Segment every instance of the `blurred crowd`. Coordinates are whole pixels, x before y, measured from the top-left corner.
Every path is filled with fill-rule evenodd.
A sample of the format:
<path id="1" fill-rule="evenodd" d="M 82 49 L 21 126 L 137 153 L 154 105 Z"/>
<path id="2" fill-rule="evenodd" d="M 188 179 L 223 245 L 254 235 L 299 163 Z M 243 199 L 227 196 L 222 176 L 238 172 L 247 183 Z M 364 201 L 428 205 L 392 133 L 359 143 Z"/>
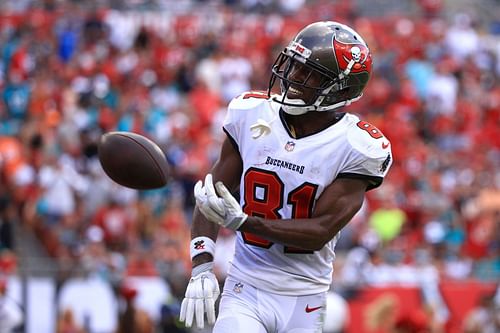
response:
<path id="1" fill-rule="evenodd" d="M 391 140 L 395 163 L 381 188 L 369 193 L 362 209 L 343 232 L 338 247 L 339 258 L 335 274 L 336 284 L 347 290 L 361 285 L 410 284 L 423 275 L 434 281 L 479 279 L 485 281 L 500 281 L 500 21 L 484 23 L 472 12 L 446 13 L 443 1 L 419 0 L 416 12 L 368 18 L 359 15 L 354 1 L 317 1 L 296 1 L 188 1 L 198 9 L 182 13 L 163 11 L 119 11 L 103 7 L 87 8 L 73 1 L 43 1 L 41 6 L 29 8 L 30 1 L 18 1 L 26 9 L 0 12 L 0 272 L 7 275 L 16 271 L 16 257 L 12 231 L 14 223 L 34 233 L 56 262 L 61 281 L 76 274 L 95 274 L 117 286 L 128 276 L 159 276 L 167 280 L 176 296 L 181 297 L 190 271 L 188 245 L 193 200 L 191 190 L 196 181 L 203 178 L 216 158 L 223 135 L 221 124 L 229 100 L 247 90 L 266 90 L 271 65 L 278 53 L 302 27 L 315 20 L 336 20 L 353 26 L 366 40 L 374 57 L 374 71 L 363 98 L 346 109 L 378 127 Z M 102 133 L 119 130 L 140 133 L 159 143 L 172 167 L 171 180 L 165 188 L 148 191 L 135 191 L 118 186 L 105 176 L 97 158 L 97 143 Z M 217 269 L 222 280 L 235 235 L 224 231 L 219 238 Z"/>

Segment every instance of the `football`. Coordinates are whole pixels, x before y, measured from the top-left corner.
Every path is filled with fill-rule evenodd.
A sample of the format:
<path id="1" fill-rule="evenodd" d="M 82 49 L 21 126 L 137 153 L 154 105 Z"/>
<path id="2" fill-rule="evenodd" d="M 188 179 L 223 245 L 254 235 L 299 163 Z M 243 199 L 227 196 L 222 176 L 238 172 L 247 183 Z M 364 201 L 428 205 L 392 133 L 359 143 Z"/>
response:
<path id="1" fill-rule="evenodd" d="M 98 156 L 102 167 L 106 174 L 115 182 L 126 187 L 140 190 L 161 188 L 167 184 L 169 175 L 169 165 L 163 152 L 153 141 L 141 135 L 130 132 L 109 132 L 102 135 L 98 144 Z"/>

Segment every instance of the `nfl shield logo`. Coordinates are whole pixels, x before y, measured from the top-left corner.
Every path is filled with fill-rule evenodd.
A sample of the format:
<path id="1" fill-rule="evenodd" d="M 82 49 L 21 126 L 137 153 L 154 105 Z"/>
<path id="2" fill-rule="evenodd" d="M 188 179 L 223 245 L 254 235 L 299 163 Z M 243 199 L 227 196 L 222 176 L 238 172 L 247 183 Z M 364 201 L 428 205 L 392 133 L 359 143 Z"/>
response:
<path id="1" fill-rule="evenodd" d="M 292 141 L 288 141 L 285 146 L 285 150 L 289 152 L 293 151 L 295 146 L 295 143 Z"/>
<path id="2" fill-rule="evenodd" d="M 233 291 L 237 293 L 241 293 L 242 289 L 245 286 L 240 282 L 239 282 L 235 284 L 233 290 Z"/>

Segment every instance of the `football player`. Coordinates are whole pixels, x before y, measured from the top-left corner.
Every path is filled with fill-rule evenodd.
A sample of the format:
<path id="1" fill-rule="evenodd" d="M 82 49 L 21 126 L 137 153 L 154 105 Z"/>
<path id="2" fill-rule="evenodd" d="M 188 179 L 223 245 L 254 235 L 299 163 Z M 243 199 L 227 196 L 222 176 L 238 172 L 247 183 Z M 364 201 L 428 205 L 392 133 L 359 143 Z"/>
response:
<path id="1" fill-rule="evenodd" d="M 370 51 L 361 36 L 348 26 L 334 21 L 313 23 L 302 29 L 278 57 L 274 65 L 267 93 L 255 92 L 244 93 L 230 102 L 223 127 L 227 136 L 222 146 L 219 158 L 208 175 L 195 186 L 196 205 L 192 227 L 191 255 L 193 264 L 192 275 L 181 307 L 180 318 L 189 328 L 195 320 L 198 327 L 203 328 L 205 315 L 216 333 L 251 332 L 321 332 L 325 310 L 326 294 L 331 284 L 335 245 L 339 232 L 361 207 L 366 192 L 380 185 L 392 162 L 390 143 L 377 128 L 349 113 L 341 112 L 341 108 L 359 99 L 370 77 L 372 62 Z M 220 226 L 237 231 L 235 254 L 225 282 L 217 320 L 213 305 L 220 293 L 217 281 L 212 271 L 216 237 Z M 279 94 L 273 94 L 275 83 L 279 83 Z"/>

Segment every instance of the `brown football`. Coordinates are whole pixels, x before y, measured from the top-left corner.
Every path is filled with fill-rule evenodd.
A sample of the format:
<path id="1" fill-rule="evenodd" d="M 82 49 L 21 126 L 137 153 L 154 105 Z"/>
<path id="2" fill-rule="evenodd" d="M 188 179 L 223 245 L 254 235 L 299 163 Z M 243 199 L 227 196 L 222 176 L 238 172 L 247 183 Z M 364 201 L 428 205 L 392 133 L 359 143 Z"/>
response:
<path id="1" fill-rule="evenodd" d="M 98 156 L 102 167 L 105 172 L 112 180 L 121 185 L 129 188 L 138 189 L 154 189 L 162 187 L 167 184 L 169 175 L 169 165 L 163 152 L 153 141 L 141 135 L 130 132 L 109 132 L 102 135 L 99 141 L 98 148 Z"/>

